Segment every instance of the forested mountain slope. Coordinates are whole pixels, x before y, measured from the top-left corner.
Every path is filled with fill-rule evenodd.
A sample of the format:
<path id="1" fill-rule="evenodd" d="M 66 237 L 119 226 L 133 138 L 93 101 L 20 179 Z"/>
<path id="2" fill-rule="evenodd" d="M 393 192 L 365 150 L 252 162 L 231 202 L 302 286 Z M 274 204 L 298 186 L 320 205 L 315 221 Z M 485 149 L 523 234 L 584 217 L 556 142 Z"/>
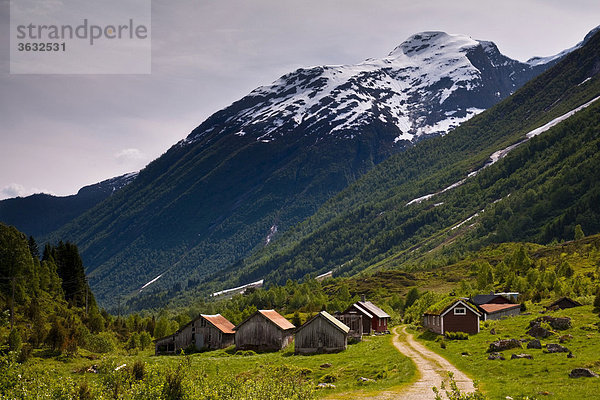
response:
<path id="1" fill-rule="evenodd" d="M 425 32 L 411 37 L 385 57 L 351 65 L 317 67 L 301 69 L 284 76 L 270 85 L 258 88 L 245 97 L 211 116 L 187 137 L 145 168 L 130 185 L 44 239 L 65 238 L 79 244 L 92 287 L 103 304 L 116 302 L 116 293 L 127 295 L 149 283 L 163 288 L 191 286 L 269 243 L 279 235 L 315 212 L 323 203 L 387 157 L 412 146 L 423 138 L 446 133 L 451 128 L 509 95 L 528 80 L 558 61 L 523 63 L 504 57 L 492 43 L 440 32 Z"/>
<path id="2" fill-rule="evenodd" d="M 600 232 L 600 177 L 597 173 L 600 129 L 600 102 L 593 103 L 546 131 L 515 147 L 502 158 L 496 152 L 527 139 L 526 134 L 600 96 L 600 35 L 596 34 L 583 48 L 569 55 L 560 63 L 526 85 L 513 96 L 461 126 L 445 137 L 422 142 L 409 151 L 391 157 L 327 203 L 314 215 L 259 253 L 232 268 L 229 277 L 221 275 L 228 282 L 245 282 L 265 277 L 267 281 L 280 282 L 333 269 L 335 274 L 355 273 L 379 263 L 393 265 L 444 243 L 448 244 L 460 236 L 462 245 L 476 246 L 490 242 L 526 240 L 544 243 L 573 237 L 574 226 L 580 223 L 586 233 Z M 449 188 L 446 192 L 415 202 L 411 200 Z M 496 161 L 491 165 L 490 158 L 495 152 Z"/>

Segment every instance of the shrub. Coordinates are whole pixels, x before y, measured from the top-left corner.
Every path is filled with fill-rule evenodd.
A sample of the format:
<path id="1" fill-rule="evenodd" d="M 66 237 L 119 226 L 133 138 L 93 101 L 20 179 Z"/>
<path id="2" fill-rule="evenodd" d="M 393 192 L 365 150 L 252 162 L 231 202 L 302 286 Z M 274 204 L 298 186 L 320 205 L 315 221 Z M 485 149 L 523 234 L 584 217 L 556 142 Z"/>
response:
<path id="1" fill-rule="evenodd" d="M 329 373 L 331 374 L 326 374 L 320 378 L 319 382 L 322 383 L 332 383 L 337 381 L 337 377 L 333 374 Z"/>
<path id="2" fill-rule="evenodd" d="M 145 368 L 145 364 L 144 362 L 140 360 L 136 360 L 133 365 L 131 371 L 132 377 L 136 380 L 143 380 L 146 374 Z"/>
<path id="3" fill-rule="evenodd" d="M 184 395 L 183 378 L 183 373 L 180 367 L 176 369 L 168 372 L 165 378 L 165 383 L 163 389 L 162 395 L 165 400 L 178 400 L 183 399 Z"/>
<path id="4" fill-rule="evenodd" d="M 78 400 L 92 400 L 96 397 L 93 394 L 91 389 L 87 382 L 88 381 L 82 381 L 76 389 L 76 392 L 74 398 Z"/>
<path id="5" fill-rule="evenodd" d="M 446 331 L 445 336 L 448 340 L 467 340 L 469 339 L 469 335 L 467 333 L 463 332 L 447 332 Z"/>
<path id="6" fill-rule="evenodd" d="M 251 350 L 239 350 L 237 351 L 236 351 L 235 355 L 240 356 L 253 356 L 258 354 L 255 351 Z"/>
<path id="7" fill-rule="evenodd" d="M 116 348 L 116 341 L 113 334 L 109 332 L 102 332 L 95 335 L 89 335 L 86 339 L 85 348 L 90 351 L 97 353 L 108 353 L 113 352 Z"/>

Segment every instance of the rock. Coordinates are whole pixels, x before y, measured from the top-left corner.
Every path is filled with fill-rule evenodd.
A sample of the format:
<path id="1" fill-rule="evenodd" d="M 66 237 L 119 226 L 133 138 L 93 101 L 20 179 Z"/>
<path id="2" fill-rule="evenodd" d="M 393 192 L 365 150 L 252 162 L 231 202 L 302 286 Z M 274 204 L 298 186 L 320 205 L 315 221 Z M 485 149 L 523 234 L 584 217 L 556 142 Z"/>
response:
<path id="1" fill-rule="evenodd" d="M 361 383 L 375 383 L 376 381 L 376 380 L 363 377 L 359 377 L 357 380 Z"/>
<path id="2" fill-rule="evenodd" d="M 460 353 L 462 354 L 460 355 L 464 356 L 468 356 L 472 355 L 467 351 L 465 351 Z"/>
<path id="3" fill-rule="evenodd" d="M 93 365 L 88 368 L 87 368 L 86 372 L 88 373 L 92 373 L 97 374 L 98 372 L 98 367 L 97 365 Z"/>
<path id="4" fill-rule="evenodd" d="M 527 347 L 529 349 L 541 349 L 542 347 L 541 343 L 539 339 L 535 339 L 528 342 Z"/>
<path id="5" fill-rule="evenodd" d="M 598 375 L 589 369 L 587 368 L 575 368 L 569 373 L 569 377 L 573 378 L 588 377 L 598 377 Z"/>
<path id="6" fill-rule="evenodd" d="M 556 317 L 545 315 L 529 322 L 531 328 L 532 327 L 539 325 L 543 322 L 547 322 L 553 329 L 560 330 L 565 330 L 571 328 L 571 317 Z"/>
<path id="7" fill-rule="evenodd" d="M 569 349 L 559 344 L 554 343 L 550 343 L 546 345 L 546 349 L 545 352 L 548 353 L 558 353 L 562 352 L 569 353 L 570 351 Z"/>
<path id="8" fill-rule="evenodd" d="M 490 334 L 495 335 L 496 335 L 496 331 L 495 328 L 493 328 L 490 330 Z"/>
<path id="9" fill-rule="evenodd" d="M 505 360 L 505 358 L 502 353 L 494 352 L 495 353 L 491 353 L 488 357 L 488 360 Z"/>
<path id="10" fill-rule="evenodd" d="M 524 353 L 520 354 L 513 354 L 511 355 L 511 359 L 533 359 L 533 356 L 529 354 L 525 354 Z"/>
<path id="11" fill-rule="evenodd" d="M 329 383 L 320 383 L 316 386 L 321 389 L 332 388 L 336 388 L 336 385 Z"/>
<path id="12" fill-rule="evenodd" d="M 571 328 L 572 324 L 571 323 L 571 318 L 569 317 L 556 317 L 549 321 L 549 323 L 552 327 L 553 328 L 559 330 L 565 330 Z"/>
<path id="13" fill-rule="evenodd" d="M 564 343 L 569 340 L 574 338 L 573 337 L 571 334 L 567 334 L 559 337 L 559 341 L 560 343 Z"/>
<path id="14" fill-rule="evenodd" d="M 527 332 L 527 334 L 533 337 L 538 338 L 546 338 L 550 336 L 551 332 L 546 329 L 542 327 L 538 324 L 530 328 Z"/>
<path id="15" fill-rule="evenodd" d="M 499 340 L 494 342 L 489 345 L 488 351 L 489 353 L 502 351 L 514 348 L 522 348 L 520 341 L 516 339 L 502 339 L 504 340 Z"/>
<path id="16" fill-rule="evenodd" d="M 321 368 L 323 369 L 332 367 L 332 364 L 330 363 L 323 363 L 325 364 L 321 364 L 320 367 Z"/>
<path id="17" fill-rule="evenodd" d="M 567 358 L 574 358 L 574 356 L 572 352 L 570 352 L 567 354 Z"/>

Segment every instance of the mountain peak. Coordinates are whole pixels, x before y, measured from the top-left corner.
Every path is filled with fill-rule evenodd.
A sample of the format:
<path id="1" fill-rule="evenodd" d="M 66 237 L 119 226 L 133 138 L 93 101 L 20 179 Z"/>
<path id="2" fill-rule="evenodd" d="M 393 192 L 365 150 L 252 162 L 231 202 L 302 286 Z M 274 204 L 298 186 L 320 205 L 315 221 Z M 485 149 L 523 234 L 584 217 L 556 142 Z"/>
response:
<path id="1" fill-rule="evenodd" d="M 477 46 L 478 42 L 465 35 L 454 34 L 450 34 L 440 31 L 426 31 L 412 35 L 389 54 L 390 58 L 402 55 L 410 57 L 432 51 L 439 51 L 443 49 L 444 53 L 455 51 L 460 51 Z"/>

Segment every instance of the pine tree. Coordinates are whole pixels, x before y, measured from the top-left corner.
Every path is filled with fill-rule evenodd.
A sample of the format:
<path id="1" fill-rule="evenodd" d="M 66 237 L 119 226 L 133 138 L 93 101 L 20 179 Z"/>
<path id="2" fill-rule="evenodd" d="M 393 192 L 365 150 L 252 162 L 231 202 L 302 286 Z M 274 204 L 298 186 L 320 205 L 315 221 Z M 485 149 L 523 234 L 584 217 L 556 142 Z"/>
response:
<path id="1" fill-rule="evenodd" d="M 420 297 L 418 290 L 416 287 L 412 287 L 407 294 L 404 306 L 404 309 L 406 309 L 412 305 L 413 305 L 416 300 Z"/>
<path id="2" fill-rule="evenodd" d="M 579 224 L 575 226 L 574 231 L 574 239 L 576 240 L 580 240 L 584 238 L 585 237 L 584 233 L 580 224 Z"/>

